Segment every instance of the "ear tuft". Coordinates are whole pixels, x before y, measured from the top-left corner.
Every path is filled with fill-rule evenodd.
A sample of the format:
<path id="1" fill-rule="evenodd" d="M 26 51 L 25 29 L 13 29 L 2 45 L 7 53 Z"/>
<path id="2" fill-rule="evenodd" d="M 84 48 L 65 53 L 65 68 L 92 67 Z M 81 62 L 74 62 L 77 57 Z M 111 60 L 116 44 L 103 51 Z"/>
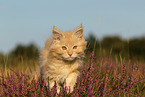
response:
<path id="1" fill-rule="evenodd" d="M 83 29 L 82 24 L 80 25 L 75 29 L 74 34 L 76 37 L 81 39 L 82 37 L 83 39 Z"/>
<path id="2" fill-rule="evenodd" d="M 55 40 L 59 40 L 59 41 L 63 38 L 63 34 L 58 28 L 54 26 L 53 29 L 52 34 L 53 32 L 53 39 Z"/>

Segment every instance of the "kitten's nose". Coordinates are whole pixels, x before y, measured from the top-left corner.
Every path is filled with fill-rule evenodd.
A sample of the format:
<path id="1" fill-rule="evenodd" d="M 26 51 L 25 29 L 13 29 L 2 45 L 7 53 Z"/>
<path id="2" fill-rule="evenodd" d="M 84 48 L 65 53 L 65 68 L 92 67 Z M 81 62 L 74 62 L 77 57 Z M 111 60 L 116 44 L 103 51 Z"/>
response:
<path id="1" fill-rule="evenodd" d="M 72 53 L 67 54 L 70 56 L 72 56 Z"/>
<path id="2" fill-rule="evenodd" d="M 72 56 L 73 52 L 70 50 L 67 52 L 69 56 Z"/>

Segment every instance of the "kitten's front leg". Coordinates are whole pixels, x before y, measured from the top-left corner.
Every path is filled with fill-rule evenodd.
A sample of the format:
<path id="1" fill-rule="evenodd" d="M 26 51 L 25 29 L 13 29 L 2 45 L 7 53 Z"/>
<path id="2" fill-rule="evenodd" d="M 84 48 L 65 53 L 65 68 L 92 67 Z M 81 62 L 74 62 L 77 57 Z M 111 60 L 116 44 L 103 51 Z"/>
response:
<path id="1" fill-rule="evenodd" d="M 70 89 L 70 92 L 72 92 L 74 88 L 75 84 L 76 83 L 78 74 L 79 74 L 77 70 L 76 72 L 70 73 L 68 77 L 66 79 L 66 85 L 68 89 Z M 69 90 L 67 91 L 69 92 Z"/>
<path id="2" fill-rule="evenodd" d="M 55 84 L 55 82 L 56 82 L 57 88 L 57 92 L 59 95 L 60 91 L 60 87 L 58 83 L 56 81 L 50 81 L 49 82 L 49 86 L 51 90 L 54 86 Z"/>

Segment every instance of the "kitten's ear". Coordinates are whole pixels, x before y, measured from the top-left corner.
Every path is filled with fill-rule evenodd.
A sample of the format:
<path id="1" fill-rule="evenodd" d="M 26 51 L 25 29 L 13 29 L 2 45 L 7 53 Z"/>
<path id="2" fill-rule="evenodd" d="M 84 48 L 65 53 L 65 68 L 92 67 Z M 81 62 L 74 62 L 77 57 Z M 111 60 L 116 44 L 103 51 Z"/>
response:
<path id="1" fill-rule="evenodd" d="M 83 39 L 83 29 L 82 24 L 80 25 L 74 30 L 74 34 L 76 37 L 81 39 L 82 37 Z"/>
<path id="2" fill-rule="evenodd" d="M 61 40 L 63 38 L 63 34 L 58 28 L 54 26 L 53 29 L 52 34 L 53 32 L 53 39 L 56 40 Z"/>

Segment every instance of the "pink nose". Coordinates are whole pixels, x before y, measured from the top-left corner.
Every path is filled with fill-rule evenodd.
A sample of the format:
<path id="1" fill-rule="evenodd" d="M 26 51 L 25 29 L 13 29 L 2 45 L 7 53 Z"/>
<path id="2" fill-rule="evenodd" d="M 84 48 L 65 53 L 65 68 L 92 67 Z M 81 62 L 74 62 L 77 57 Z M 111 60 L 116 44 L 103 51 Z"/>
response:
<path id="1" fill-rule="evenodd" d="M 72 54 L 67 54 L 70 56 L 72 56 Z"/>

